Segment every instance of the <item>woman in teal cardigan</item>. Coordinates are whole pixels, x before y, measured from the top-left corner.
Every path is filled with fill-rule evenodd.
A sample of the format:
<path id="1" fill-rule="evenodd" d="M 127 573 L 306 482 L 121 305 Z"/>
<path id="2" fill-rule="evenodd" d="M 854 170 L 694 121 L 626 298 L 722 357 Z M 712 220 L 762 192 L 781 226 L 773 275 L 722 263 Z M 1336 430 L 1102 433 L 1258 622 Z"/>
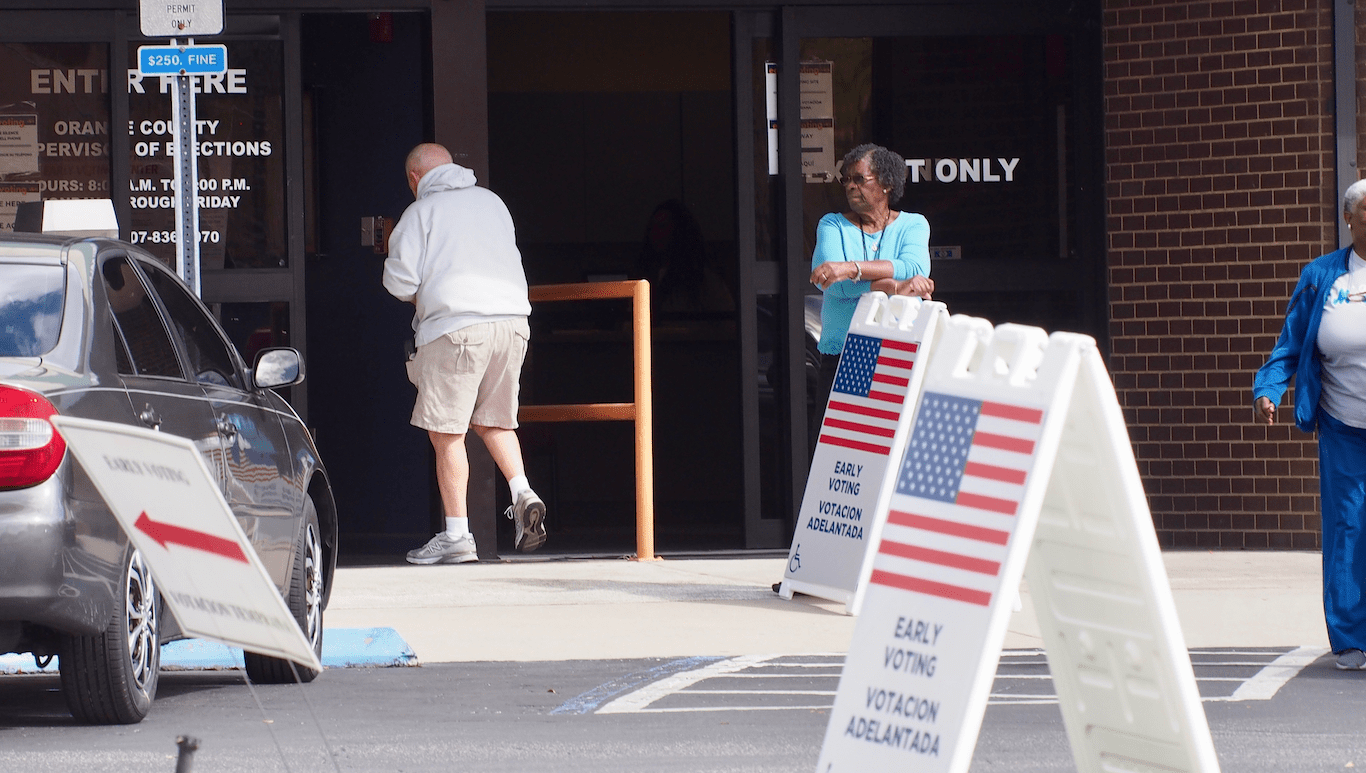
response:
<path id="1" fill-rule="evenodd" d="M 871 290 L 929 298 L 934 286 L 930 278 L 929 223 L 922 215 L 890 209 L 902 197 L 907 173 L 903 157 L 875 144 L 862 144 L 850 151 L 843 159 L 841 181 L 851 211 L 824 215 L 818 225 L 810 281 L 823 291 L 822 328 L 818 349 L 821 354 L 821 391 L 816 397 L 822 409 L 827 401 L 845 339 L 860 296 Z"/>

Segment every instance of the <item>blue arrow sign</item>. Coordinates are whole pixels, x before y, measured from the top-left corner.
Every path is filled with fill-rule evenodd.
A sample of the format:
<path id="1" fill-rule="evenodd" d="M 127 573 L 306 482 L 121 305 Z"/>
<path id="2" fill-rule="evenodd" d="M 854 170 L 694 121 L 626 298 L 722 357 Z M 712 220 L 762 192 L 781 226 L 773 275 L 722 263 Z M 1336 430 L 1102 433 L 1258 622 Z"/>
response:
<path id="1" fill-rule="evenodd" d="M 178 46 L 142 46 L 137 50 L 140 75 L 182 75 L 224 74 L 227 70 L 227 53 L 225 45 L 212 44 L 210 45 Z"/>

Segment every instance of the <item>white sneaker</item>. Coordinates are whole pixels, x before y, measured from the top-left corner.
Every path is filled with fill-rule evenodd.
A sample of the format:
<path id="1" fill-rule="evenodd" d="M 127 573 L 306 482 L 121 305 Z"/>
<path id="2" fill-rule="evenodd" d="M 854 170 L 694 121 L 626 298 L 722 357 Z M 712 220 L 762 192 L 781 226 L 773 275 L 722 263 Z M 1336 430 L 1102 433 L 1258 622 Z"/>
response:
<path id="1" fill-rule="evenodd" d="M 544 527 L 545 503 L 530 489 L 521 493 L 515 503 L 507 508 L 505 515 L 514 522 L 516 528 L 514 544 L 516 550 L 523 552 L 531 552 L 543 545 L 546 539 L 546 532 Z"/>
<path id="2" fill-rule="evenodd" d="M 1336 668 L 1340 670 L 1366 670 L 1366 653 L 1359 649 L 1349 648 L 1340 653 L 1336 663 Z"/>
<path id="3" fill-rule="evenodd" d="M 475 543 L 472 534 L 467 534 L 457 539 L 451 539 L 444 531 L 438 533 L 422 547 L 408 552 L 406 558 L 410 564 L 427 565 L 439 563 L 454 564 L 478 561 Z"/>

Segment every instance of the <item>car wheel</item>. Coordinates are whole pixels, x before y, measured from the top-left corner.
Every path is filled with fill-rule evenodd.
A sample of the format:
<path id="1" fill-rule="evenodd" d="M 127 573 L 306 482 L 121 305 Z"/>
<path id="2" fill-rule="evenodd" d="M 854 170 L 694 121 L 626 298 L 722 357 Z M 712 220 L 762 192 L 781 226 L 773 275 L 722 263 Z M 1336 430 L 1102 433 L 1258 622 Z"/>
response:
<path id="1" fill-rule="evenodd" d="M 59 652 L 59 670 L 63 694 L 70 711 L 77 719 L 94 724 L 130 724 L 140 722 L 148 713 L 157 690 L 160 659 L 160 600 L 149 568 L 139 551 L 131 549 L 124 568 L 122 602 L 102 633 L 87 636 L 63 635 Z"/>
<path id="2" fill-rule="evenodd" d="M 323 556 L 318 518 L 312 498 L 306 495 L 301 539 L 296 545 L 287 604 L 296 621 L 311 644 L 315 654 L 321 658 L 323 634 Z M 243 655 L 247 674 L 252 681 L 259 683 L 285 683 L 297 681 L 312 682 L 320 672 L 296 664 L 289 660 L 247 652 Z"/>

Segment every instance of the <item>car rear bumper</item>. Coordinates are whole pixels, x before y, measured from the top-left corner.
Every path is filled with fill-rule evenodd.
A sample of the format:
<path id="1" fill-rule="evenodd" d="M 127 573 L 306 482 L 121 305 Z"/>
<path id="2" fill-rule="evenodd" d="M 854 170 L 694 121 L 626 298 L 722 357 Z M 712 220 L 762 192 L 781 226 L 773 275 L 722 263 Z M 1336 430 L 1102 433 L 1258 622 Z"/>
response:
<path id="1" fill-rule="evenodd" d="M 91 503 L 69 500 L 64 482 L 70 465 L 64 465 L 63 470 L 46 482 L 30 488 L 0 492 L 0 621 L 15 621 L 52 628 L 59 631 L 89 635 L 105 629 L 113 612 L 122 571 L 127 539 L 102 502 Z"/>

